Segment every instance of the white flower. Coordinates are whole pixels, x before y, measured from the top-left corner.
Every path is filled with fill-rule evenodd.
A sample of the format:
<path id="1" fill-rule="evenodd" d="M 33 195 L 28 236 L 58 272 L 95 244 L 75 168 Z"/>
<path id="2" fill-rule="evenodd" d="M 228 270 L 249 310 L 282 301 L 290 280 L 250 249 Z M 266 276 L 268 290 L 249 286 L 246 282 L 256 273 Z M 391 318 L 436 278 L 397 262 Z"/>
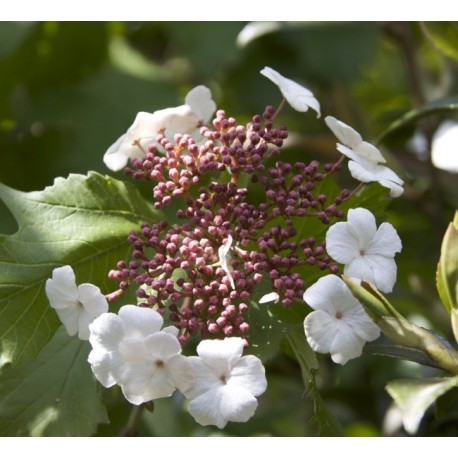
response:
<path id="1" fill-rule="evenodd" d="M 364 279 L 375 285 L 378 289 L 386 293 L 391 292 L 396 280 L 397 267 L 394 259 L 395 253 L 400 252 L 402 248 L 402 243 L 396 231 L 391 224 L 383 222 L 377 230 L 374 214 L 363 208 L 350 209 L 348 213 L 347 222 L 337 222 L 329 228 L 326 235 L 326 248 L 330 256 L 338 262 L 345 265 L 344 274 L 350 277 Z"/>
<path id="2" fill-rule="evenodd" d="M 325 121 L 328 126 L 341 143 L 337 143 L 337 149 L 344 155 L 357 162 L 360 160 L 370 161 L 374 163 L 385 163 L 386 161 L 379 150 L 371 144 L 365 141 L 363 141 L 361 135 L 351 127 L 331 116 L 326 116 Z"/>
<path id="3" fill-rule="evenodd" d="M 328 126 L 341 143 L 337 143 L 337 150 L 351 159 L 348 164 L 350 172 L 354 178 L 366 183 L 375 181 L 390 189 L 390 196 L 397 197 L 403 193 L 403 180 L 389 168 L 379 164 L 386 162 L 380 151 L 373 145 L 363 140 L 360 134 L 351 127 L 331 116 L 326 116 L 325 121 Z"/>
<path id="4" fill-rule="evenodd" d="M 231 256 L 229 254 L 233 240 L 232 236 L 230 234 L 226 241 L 226 243 L 219 247 L 218 252 L 219 261 L 222 268 L 224 270 L 230 281 L 232 289 L 235 289 L 235 286 L 230 267 Z"/>
<path id="5" fill-rule="evenodd" d="M 279 299 L 279 297 L 278 293 L 274 292 L 273 292 L 266 294 L 259 299 L 259 302 L 260 304 L 275 301 L 275 303 L 277 303 Z"/>
<path id="6" fill-rule="evenodd" d="M 174 108 L 168 108 L 151 113 L 143 112 L 138 113 L 132 126 L 128 129 L 127 133 L 121 136 L 106 152 L 104 156 L 104 162 L 110 170 L 117 171 L 122 169 L 127 163 L 129 159 L 142 158 L 147 150 L 149 144 L 154 142 L 159 133 L 162 133 L 171 140 L 176 133 L 185 134 L 192 134 L 202 122 L 207 124 L 216 108 L 216 104 L 212 99 L 210 90 L 204 86 L 197 86 L 188 93 L 185 99 L 185 104 Z"/>
<path id="7" fill-rule="evenodd" d="M 242 356 L 244 341 L 238 337 L 233 337 L 222 340 L 203 340 L 197 347 L 198 357 L 194 356 L 188 358 L 191 364 L 194 383 L 190 389 L 182 392 L 191 401 L 188 407 L 189 411 L 198 423 L 202 425 L 215 425 L 220 428 L 224 428 L 228 421 L 239 422 L 245 422 L 254 415 L 258 403 L 256 397 L 262 394 L 267 386 L 264 367 L 259 359 L 253 355 Z"/>
<path id="8" fill-rule="evenodd" d="M 75 280 L 75 275 L 72 268 L 69 265 L 53 269 L 52 278 L 46 281 L 45 290 L 50 302 L 51 307 L 55 309 L 68 334 L 72 336 L 78 333 L 78 337 L 83 340 L 89 339 L 89 326 L 95 318 L 108 311 L 108 305 L 107 301 L 99 288 L 92 284 L 86 283 L 77 286 Z"/>
<path id="9" fill-rule="evenodd" d="M 447 120 L 442 123 L 434 134 L 432 139 L 431 154 L 432 163 L 435 167 L 449 172 L 456 173 L 458 172 L 458 122 Z"/>
<path id="10" fill-rule="evenodd" d="M 316 111 L 318 115 L 318 119 L 321 115 L 320 110 L 320 104 L 311 91 L 291 80 L 282 76 L 280 73 L 269 67 L 265 67 L 260 73 L 269 79 L 278 86 L 285 99 L 296 110 L 302 112 L 308 111 L 309 107 Z"/>
<path id="11" fill-rule="evenodd" d="M 90 329 L 91 334 L 89 339 L 93 349 L 89 355 L 88 360 L 97 379 L 107 388 L 115 384 L 120 385 L 124 395 L 129 402 L 137 405 L 158 398 L 171 396 L 177 386 L 181 389 L 187 389 L 191 381 L 190 366 L 185 357 L 181 354 L 181 346 L 176 336 L 178 331 L 175 327 L 162 328 L 163 320 L 160 314 L 154 310 L 130 305 L 126 305 L 121 308 L 118 315 L 111 313 L 103 314 L 91 324 Z"/>
<path id="12" fill-rule="evenodd" d="M 369 161 L 365 161 L 360 159 L 359 162 L 349 161 L 348 166 L 352 176 L 359 181 L 367 183 L 370 182 L 377 182 L 390 190 L 390 197 L 399 197 L 404 191 L 403 186 L 404 182 L 397 174 L 387 167 Z"/>
<path id="13" fill-rule="evenodd" d="M 340 364 L 345 364 L 349 360 L 360 356 L 365 342 L 371 342 L 380 336 L 380 330 L 369 318 L 361 305 L 341 279 L 333 274 L 321 278 L 304 292 L 304 299 L 314 311 L 308 314 L 304 321 L 304 330 L 309 344 L 313 350 L 322 353 L 330 353 L 333 361 Z"/>

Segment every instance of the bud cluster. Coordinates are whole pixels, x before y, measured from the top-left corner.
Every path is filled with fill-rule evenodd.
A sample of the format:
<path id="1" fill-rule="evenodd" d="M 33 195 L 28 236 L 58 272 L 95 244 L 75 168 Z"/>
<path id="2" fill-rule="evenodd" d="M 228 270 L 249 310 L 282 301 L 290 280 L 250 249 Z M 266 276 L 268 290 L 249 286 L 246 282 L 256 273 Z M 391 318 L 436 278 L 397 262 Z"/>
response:
<path id="1" fill-rule="evenodd" d="M 239 126 L 221 110 L 217 111 L 212 128 L 205 126 L 200 130 L 203 139 L 199 142 L 189 135 L 175 134 L 173 141 L 159 134 L 156 144 L 151 144 L 143 159 L 133 159 L 124 172 L 136 179 L 156 182 L 153 189 L 154 205 L 158 209 L 178 198 L 181 204 L 176 214 L 181 223 L 172 225 L 165 221 L 155 224 L 143 224 L 139 232 L 130 232 L 128 240 L 132 247 L 131 261 L 119 261 L 117 269 L 110 272 L 109 277 L 118 281 L 121 291 L 135 284 L 140 306 L 155 308 L 180 330 L 180 340 L 182 344 L 191 336 L 199 333 L 204 338 L 234 336 L 249 337 L 249 304 L 256 286 L 263 278 L 271 280 L 271 287 L 285 307 L 302 298 L 306 287 L 297 269 L 306 265 L 336 273 L 339 269 L 326 253 L 325 242 L 314 237 L 300 238 L 296 226 L 304 227 L 303 218 L 316 218 L 326 227 L 333 220 L 341 219 L 345 213 L 338 208 L 351 194 L 345 189 L 332 198 L 320 192 L 319 183 L 340 169 L 340 163 L 321 165 L 316 161 L 306 164 L 298 162 L 293 165 L 279 161 L 267 168 L 265 162 L 278 153 L 288 135 L 286 126 L 273 127 L 274 107 L 267 106 L 262 116 L 256 114 L 246 126 Z M 242 173 L 251 175 L 253 186 L 261 187 L 267 200 L 257 205 L 249 201 L 248 189 L 238 185 Z M 227 244 L 227 255 L 223 253 Z"/>

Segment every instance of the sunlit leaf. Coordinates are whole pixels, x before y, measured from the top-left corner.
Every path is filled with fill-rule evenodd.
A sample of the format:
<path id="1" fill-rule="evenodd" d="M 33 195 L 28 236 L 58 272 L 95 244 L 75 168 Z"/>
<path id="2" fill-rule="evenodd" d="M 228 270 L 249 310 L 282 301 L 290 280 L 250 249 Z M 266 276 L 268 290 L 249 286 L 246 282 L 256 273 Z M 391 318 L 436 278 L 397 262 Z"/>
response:
<path id="1" fill-rule="evenodd" d="M 133 186 L 90 172 L 88 176 L 70 175 L 67 179 L 57 178 L 54 185 L 42 191 L 23 193 L 0 184 L 0 196 L 16 218 L 19 228 L 12 236 L 0 236 L 0 315 L 1 362 L 22 363 L 36 355 L 52 336 L 59 325 L 56 313 L 50 307 L 44 291 L 45 280 L 51 276 L 53 268 L 68 264 L 74 268 L 78 283 L 88 282 L 97 284 L 105 294 L 117 289 L 117 285 L 107 280 L 108 271 L 115 267 L 117 261 L 125 258 L 130 246 L 126 239 L 129 231 L 136 229 L 142 221 L 158 219 L 157 214 Z"/>
<path id="2" fill-rule="evenodd" d="M 458 211 L 455 216 L 454 222 L 450 223 L 445 234 L 442 242 L 440 259 L 437 269 L 436 276 L 437 288 L 441 299 L 445 307 L 450 314 L 453 309 L 458 309 Z"/>
<path id="3" fill-rule="evenodd" d="M 406 430 L 409 434 L 415 434 L 426 411 L 439 397 L 451 389 L 458 386 L 458 376 L 447 378 L 415 379 L 403 379 L 390 382 L 385 388 L 401 410 L 403 423 Z"/>
<path id="4" fill-rule="evenodd" d="M 70 338 L 62 326 L 35 360 L 16 368 L 9 365 L 2 368 L 0 375 L 0 436 L 87 436 L 94 433 L 98 423 L 108 421 L 105 408 L 99 398 L 97 383 L 94 378 L 87 360 L 90 349 L 90 344 L 75 337 Z"/>
<path id="5" fill-rule="evenodd" d="M 422 29 L 429 40 L 430 39 L 436 48 L 448 57 L 458 61 L 458 23 L 454 22 L 448 22 L 445 21 L 441 22 L 421 22 Z"/>

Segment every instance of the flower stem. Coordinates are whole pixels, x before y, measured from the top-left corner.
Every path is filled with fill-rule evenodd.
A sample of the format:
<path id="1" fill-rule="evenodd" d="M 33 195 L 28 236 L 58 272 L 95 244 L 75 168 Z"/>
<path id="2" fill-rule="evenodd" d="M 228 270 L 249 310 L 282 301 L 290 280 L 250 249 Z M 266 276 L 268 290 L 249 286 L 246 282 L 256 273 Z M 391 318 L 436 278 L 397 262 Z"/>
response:
<path id="1" fill-rule="evenodd" d="M 143 412 L 144 408 L 144 404 L 142 404 L 137 406 L 133 406 L 126 425 L 121 431 L 119 435 L 121 437 L 133 437 L 137 435 L 138 429 Z"/>

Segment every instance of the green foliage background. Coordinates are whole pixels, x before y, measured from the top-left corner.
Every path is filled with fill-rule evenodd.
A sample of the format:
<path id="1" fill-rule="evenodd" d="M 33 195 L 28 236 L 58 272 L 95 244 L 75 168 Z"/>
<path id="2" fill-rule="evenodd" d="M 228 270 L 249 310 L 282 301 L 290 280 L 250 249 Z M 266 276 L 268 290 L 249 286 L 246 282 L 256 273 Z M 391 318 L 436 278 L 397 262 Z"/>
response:
<path id="1" fill-rule="evenodd" d="M 403 241 L 403 252 L 397 256 L 398 281 L 390 300 L 407 316 L 453 340 L 447 315 L 436 294 L 435 272 L 444 233 L 458 203 L 456 175 L 433 168 L 427 153 L 416 154 L 407 142 L 419 127 L 429 140 L 442 119 L 456 119 L 457 67 L 456 23 L 282 23 L 277 30 L 238 48 L 236 38 L 246 23 L 153 22 L 149 23 L 48 22 L 44 23 L 0 23 L 0 182 L 21 191 L 36 191 L 52 185 L 55 177 L 94 171 L 123 180 L 123 174 L 108 171 L 101 160 L 105 151 L 132 123 L 136 113 L 180 105 L 187 91 L 199 83 L 210 87 L 219 106 L 243 123 L 269 104 L 278 105 L 281 97 L 276 87 L 258 72 L 267 65 L 310 88 L 322 105 L 323 116 L 332 115 L 355 127 L 369 142 L 378 139 L 390 166 L 406 180 L 406 193 L 391 204 L 382 216 L 396 227 Z M 349 436 L 405 434 L 401 428 L 390 429 L 386 420 L 391 401 L 383 387 L 392 379 L 436 374 L 423 372 L 419 365 L 368 355 L 340 367 L 332 364 L 327 356 L 320 358 L 320 369 L 316 382 L 329 409 L 337 416 Z M 304 392 L 300 368 L 292 358 L 288 342 L 282 342 L 283 354 L 268 362 L 269 385 L 254 419 L 246 424 L 227 426 L 223 435 L 315 435 L 313 404 Z M 281 116 L 295 140 L 285 153 L 291 160 L 336 159 L 335 140 L 322 122 L 311 114 L 301 115 L 286 107 Z M 218 430 L 197 425 L 183 410 L 183 401 L 178 397 L 157 401 L 154 414 L 144 413 L 138 434 L 176 436 L 223 434 Z M 115 387 L 104 392 L 110 424 L 94 425 L 105 420 L 103 412 L 79 434 L 118 435 L 126 423 L 130 408 Z M 457 435 L 457 417 L 446 413 L 439 422 L 430 412 L 421 425 L 418 435 Z M 13 234 L 17 228 L 14 218 L 0 201 L 0 234 Z M 12 425 L 0 431 L 4 435 L 35 434 L 40 428 L 39 423 L 26 432 Z M 86 355 L 87 350 L 68 343 L 63 345 L 61 359 L 66 360 L 65 351 Z M 3 371 L 1 390 L 16 380 Z M 18 409 L 15 397 L 6 407 Z M 56 346 L 63 337 L 57 334 L 51 344 Z M 43 432 L 59 436 L 58 428 Z M 434 100 L 434 109 L 421 109 Z M 52 363 L 67 370 L 58 358 Z M 386 132 L 393 123 L 402 119 L 398 126 Z M 414 109 L 414 116 L 401 118 Z M 82 374 L 91 384 L 91 374 Z M 140 190 L 148 197 L 148 188 Z"/>

